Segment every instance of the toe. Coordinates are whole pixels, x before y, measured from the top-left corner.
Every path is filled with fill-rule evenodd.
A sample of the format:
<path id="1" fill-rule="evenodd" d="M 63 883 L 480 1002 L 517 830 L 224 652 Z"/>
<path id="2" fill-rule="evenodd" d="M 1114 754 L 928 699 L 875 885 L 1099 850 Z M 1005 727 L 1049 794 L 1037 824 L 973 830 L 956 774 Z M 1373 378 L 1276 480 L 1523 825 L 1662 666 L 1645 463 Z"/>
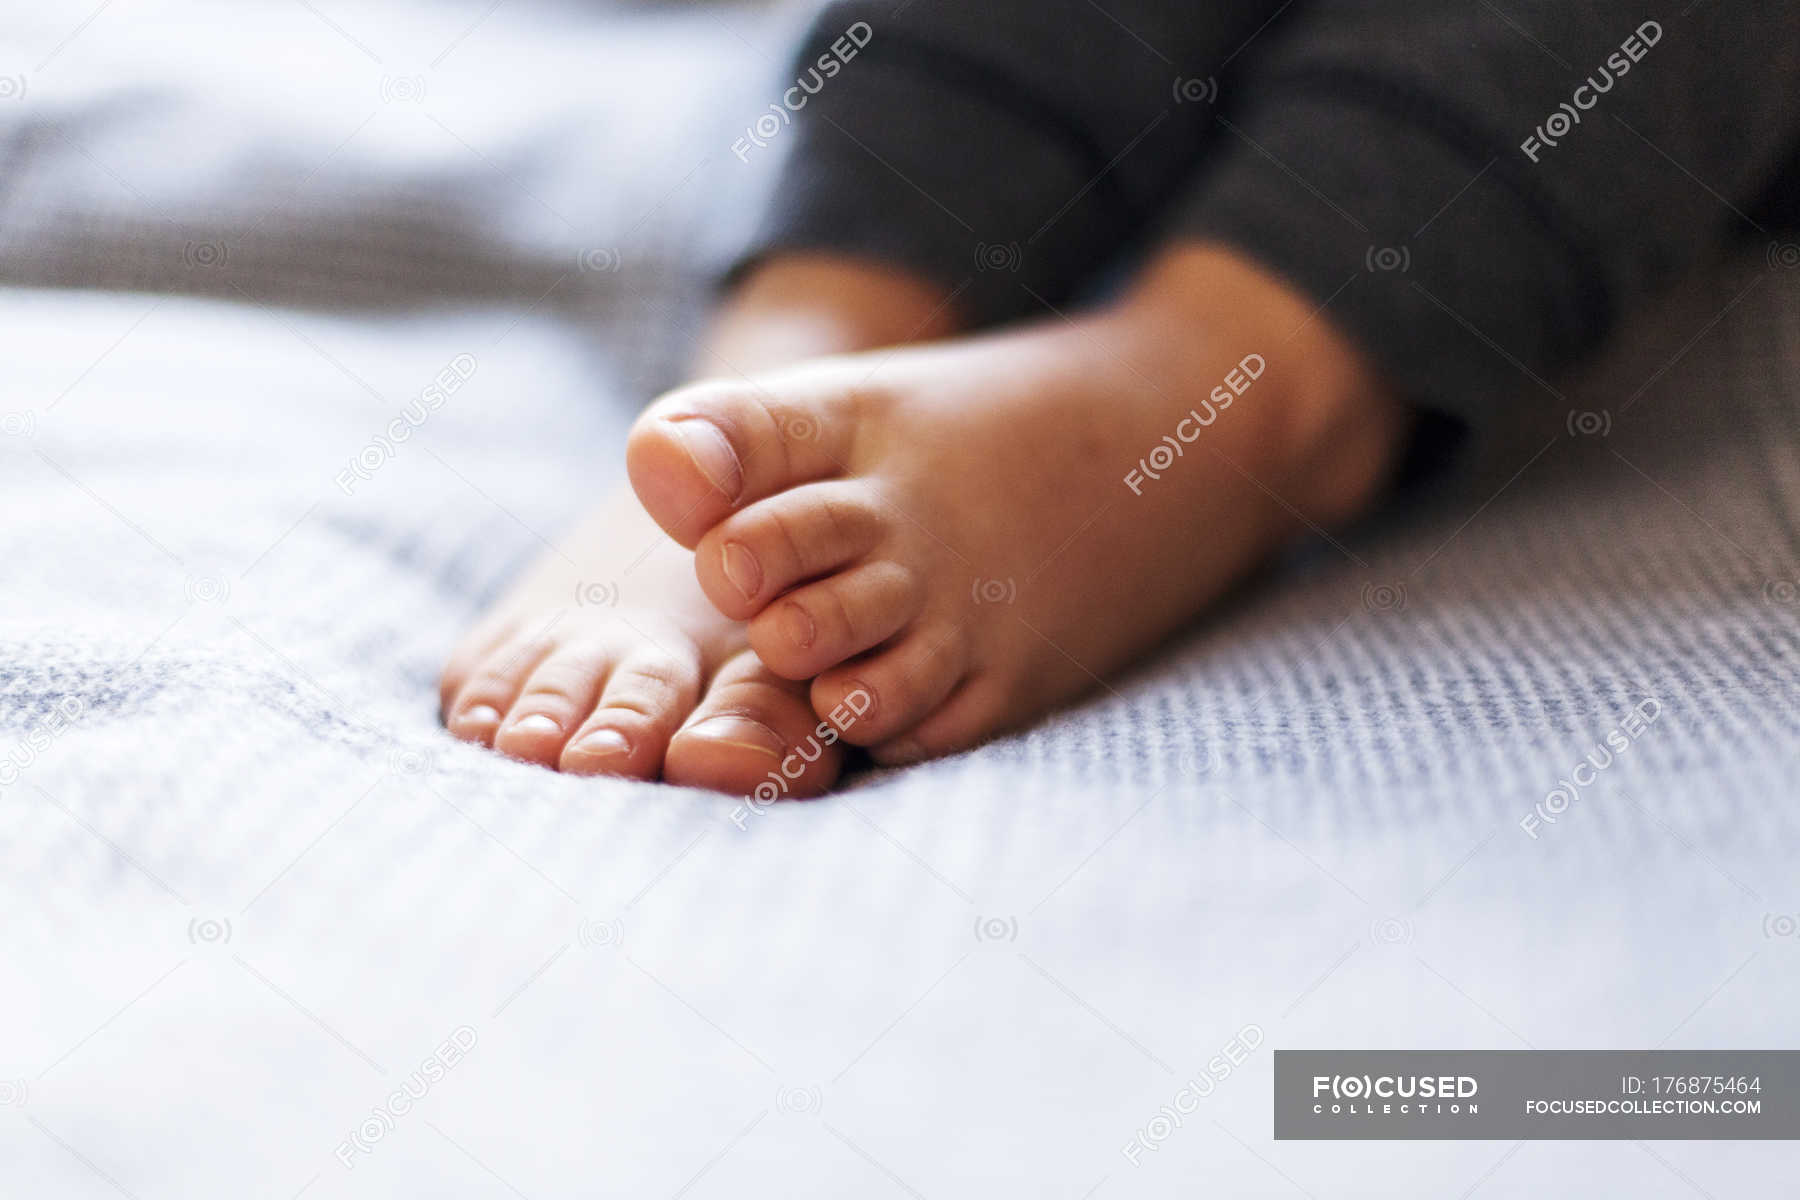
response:
<path id="1" fill-rule="evenodd" d="M 775 677 L 748 651 L 729 660 L 717 671 L 697 709 L 669 744 L 662 777 L 668 782 L 763 798 L 814 796 L 828 789 L 841 769 L 843 752 L 833 731 L 821 737 L 820 722 L 805 700 L 805 686 Z"/>
<path id="2" fill-rule="evenodd" d="M 846 663 L 818 677 L 811 686 L 810 697 L 816 714 L 842 727 L 844 740 L 857 745 L 872 746 L 888 742 L 916 726 L 944 702 L 967 672 L 966 639 L 959 627 L 945 628 L 921 625 L 905 634 L 895 645 L 864 659 Z M 832 715 L 854 713 L 854 720 L 846 722 Z"/>
<path id="3" fill-rule="evenodd" d="M 627 469 L 633 488 L 648 513 L 677 542 L 692 549 L 704 533 L 737 508 L 800 483 L 826 478 L 839 472 L 848 454 L 850 423 L 845 402 L 833 398 L 830 388 L 803 374 L 772 377 L 767 384 L 714 381 L 678 389 L 652 405 L 634 426 L 627 443 Z"/>
<path id="4" fill-rule="evenodd" d="M 749 644 L 776 675 L 795 680 L 808 679 L 878 644 L 897 633 L 921 611 L 924 597 L 917 578 L 911 570 L 890 561 L 879 560 L 865 563 L 792 592 L 764 610 L 749 625 Z"/>
<path id="5" fill-rule="evenodd" d="M 553 650 L 554 644 L 544 635 L 503 638 L 472 666 L 445 711 L 445 724 L 450 733 L 461 739 L 492 747 L 498 729 L 534 670 Z"/>
<path id="6" fill-rule="evenodd" d="M 440 719 L 447 724 L 456 709 L 455 701 L 464 688 L 500 644 L 516 633 L 515 621 L 486 623 L 467 634 L 452 653 L 440 675 Z"/>
<path id="7" fill-rule="evenodd" d="M 732 620 L 749 620 L 787 589 L 852 563 L 875 548 L 884 533 L 884 524 L 864 482 L 831 480 L 784 491 L 731 515 L 704 536 L 696 549 L 696 572 L 703 591 L 719 611 Z"/>
<path id="8" fill-rule="evenodd" d="M 976 674 L 963 681 L 941 706 L 919 723 L 899 736 L 871 747 L 870 754 L 880 764 L 892 766 L 907 765 L 969 748 L 1006 727 L 1005 714 L 1018 708 L 1018 695 L 995 677 Z"/>
<path id="9" fill-rule="evenodd" d="M 569 737 L 591 710 L 614 658 L 614 651 L 604 644 L 580 642 L 556 646 L 532 671 L 494 736 L 493 748 L 510 757 L 547 766 L 555 766 Z"/>
<path id="10" fill-rule="evenodd" d="M 607 679 L 596 707 L 563 748 L 558 766 L 565 772 L 584 775 L 607 774 L 642 779 L 655 779 L 661 771 L 669 739 L 693 709 L 698 698 L 700 678 L 697 653 L 684 658 L 657 652 L 639 652 L 619 663 Z"/>

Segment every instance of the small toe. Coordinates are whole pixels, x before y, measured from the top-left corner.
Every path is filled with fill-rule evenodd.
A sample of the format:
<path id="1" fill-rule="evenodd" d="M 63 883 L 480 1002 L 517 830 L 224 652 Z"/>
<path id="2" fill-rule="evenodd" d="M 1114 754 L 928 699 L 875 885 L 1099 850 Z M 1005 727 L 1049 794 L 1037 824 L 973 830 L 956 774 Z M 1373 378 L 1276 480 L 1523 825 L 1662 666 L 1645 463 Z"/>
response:
<path id="1" fill-rule="evenodd" d="M 545 636 L 503 639 L 475 665 L 456 693 L 445 714 L 445 725 L 449 732 L 460 739 L 492 747 L 497 731 L 534 670 L 554 650 L 554 644 Z"/>
<path id="2" fill-rule="evenodd" d="M 569 736 L 590 712 L 615 657 L 612 648 L 595 642 L 560 645 L 543 659 L 529 676 L 493 738 L 494 749 L 510 757 L 547 766 L 556 766 Z"/>
<path id="3" fill-rule="evenodd" d="M 661 772 L 670 737 L 692 711 L 699 695 L 698 655 L 683 659 L 657 653 L 636 655 L 621 662 L 611 673 L 591 714 L 569 739 L 561 753 L 559 768 L 566 773 L 585 775 L 606 774 L 641 779 L 655 779 Z"/>
<path id="4" fill-rule="evenodd" d="M 797 487 L 777 494 L 731 515 L 701 538 L 695 557 L 697 577 L 710 602 L 731 620 L 749 620 L 785 590 L 861 559 L 879 544 L 886 527 L 865 481 L 836 480 Z"/>
<path id="5" fill-rule="evenodd" d="M 511 638 L 516 631 L 515 622 L 506 621 L 478 627 L 465 636 L 448 659 L 439 679 L 440 719 L 447 725 L 455 709 L 455 702 L 462 690 L 500 643 Z"/>
<path id="6" fill-rule="evenodd" d="M 870 747 L 870 754 L 877 762 L 887 766 L 904 766 L 970 748 L 1008 727 L 1003 714 L 1016 707 L 1016 694 L 994 677 L 975 674 L 960 683 L 942 705 L 900 736 Z"/>
<path id="7" fill-rule="evenodd" d="M 841 769 L 843 754 L 836 731 L 820 732 L 821 723 L 805 700 L 805 686 L 776 677 L 748 651 L 726 662 L 716 673 L 699 705 L 669 744 L 663 770 L 665 781 L 763 799 L 815 796 L 830 787 Z"/>
<path id="8" fill-rule="evenodd" d="M 659 399 L 635 424 L 627 441 L 627 471 L 634 490 L 649 515 L 676 541 L 691 550 L 705 533 L 738 508 L 801 483 L 838 474 L 848 452 L 850 429 L 818 383 L 788 383 L 789 377 L 776 375 L 763 383 L 714 381 L 683 387 Z"/>
<path id="9" fill-rule="evenodd" d="M 949 697 L 968 671 L 966 639 L 961 629 L 922 625 L 903 636 L 894 646 L 832 669 L 815 679 L 809 691 L 814 710 L 823 719 L 834 713 L 854 712 L 856 718 L 843 728 L 844 741 L 870 747 L 892 740 L 926 719 Z"/>
<path id="10" fill-rule="evenodd" d="M 774 673 L 788 679 L 805 680 L 883 642 L 904 628 L 921 610 L 925 599 L 917 577 L 911 570 L 891 561 L 878 560 L 863 563 L 790 593 L 763 610 L 749 625 L 749 644 Z"/>

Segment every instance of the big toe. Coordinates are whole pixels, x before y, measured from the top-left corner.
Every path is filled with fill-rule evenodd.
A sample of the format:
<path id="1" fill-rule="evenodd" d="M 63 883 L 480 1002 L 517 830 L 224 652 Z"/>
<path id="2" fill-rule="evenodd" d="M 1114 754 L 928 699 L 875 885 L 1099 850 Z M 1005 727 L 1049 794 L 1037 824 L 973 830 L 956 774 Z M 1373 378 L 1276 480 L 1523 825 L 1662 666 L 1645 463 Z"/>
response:
<path id="1" fill-rule="evenodd" d="M 825 728 L 809 706 L 806 685 L 775 677 L 750 651 L 744 651 L 722 665 L 688 722 L 672 737 L 662 772 L 666 782 L 738 794 L 764 800 L 819 795 L 834 783 L 842 767 L 843 751 L 835 731 Z"/>
<path id="2" fill-rule="evenodd" d="M 633 489 L 649 515 L 677 542 L 691 550 L 705 533 L 739 507 L 799 483 L 830 477 L 842 469 L 850 434 L 842 405 L 833 402 L 830 382 L 800 375 L 771 377 L 766 383 L 709 381 L 675 390 L 654 403 L 636 423 L 627 442 L 627 470 Z"/>

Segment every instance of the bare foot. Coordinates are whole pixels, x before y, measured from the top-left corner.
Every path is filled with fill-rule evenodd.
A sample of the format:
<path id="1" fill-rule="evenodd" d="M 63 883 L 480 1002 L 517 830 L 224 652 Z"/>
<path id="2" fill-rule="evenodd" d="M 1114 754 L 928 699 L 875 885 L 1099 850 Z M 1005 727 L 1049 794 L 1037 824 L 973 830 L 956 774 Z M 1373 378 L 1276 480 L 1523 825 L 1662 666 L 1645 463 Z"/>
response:
<path id="1" fill-rule="evenodd" d="M 813 710 L 828 714 L 853 695 L 871 700 L 843 735 L 887 762 L 907 762 L 968 746 L 1076 696 L 1177 629 L 1307 521 L 1330 525 L 1359 510 L 1386 476 L 1403 418 L 1356 353 L 1301 296 L 1228 251 L 1189 245 L 1165 253 L 1126 298 L 1098 313 L 977 338 L 824 360 L 752 379 L 705 382 L 667 395 L 641 417 L 627 445 L 630 479 L 646 511 L 681 545 L 693 547 L 701 588 L 722 614 L 748 622 L 748 643 L 774 676 L 810 685 Z"/>
<path id="2" fill-rule="evenodd" d="M 571 554 L 548 553 L 496 608 L 465 637 L 442 673 L 441 712 L 450 733 L 513 757 L 570 772 L 656 779 L 748 794 L 809 796 L 829 788 L 841 767 L 842 749 L 809 707 L 807 686 L 771 674 L 748 649 L 745 625 L 720 615 L 699 590 L 691 553 L 668 540 L 628 490 L 621 489 L 568 540 Z M 830 260 L 795 258 L 776 262 L 754 274 L 722 316 L 709 347 L 708 370 L 734 374 L 804 357 L 942 335 L 952 327 L 940 299 L 923 285 L 878 268 Z"/>

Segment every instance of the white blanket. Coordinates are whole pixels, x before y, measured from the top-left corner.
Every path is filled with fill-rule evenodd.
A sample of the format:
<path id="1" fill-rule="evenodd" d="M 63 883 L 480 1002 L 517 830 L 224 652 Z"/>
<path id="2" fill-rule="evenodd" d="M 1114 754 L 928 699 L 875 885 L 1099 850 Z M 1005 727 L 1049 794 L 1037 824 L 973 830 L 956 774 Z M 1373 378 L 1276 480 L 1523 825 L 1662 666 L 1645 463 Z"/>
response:
<path id="1" fill-rule="evenodd" d="M 660 786 L 566 779 L 455 743 L 436 727 L 434 675 L 460 627 L 618 471 L 618 435 L 637 403 L 674 375 L 717 198 L 750 178 L 729 155 L 731 108 L 712 88 L 753 28 L 731 13 L 591 28 L 532 5 L 494 10 L 435 69 L 425 65 L 484 9 L 270 4 L 231 12 L 239 57 L 198 52 L 131 5 L 103 9 L 0 116 L 10 154 L 0 267 L 11 281 L 140 289 L 0 291 L 0 488 L 7 601 L 0 614 L 0 1195 L 25 1197 L 1086 1196 L 1760 1196 L 1796 1173 L 1789 1143 L 1274 1143 L 1270 1134 L 1272 1049 L 1794 1047 L 1795 891 L 1800 463 L 1794 440 L 1800 278 L 1761 250 L 1687 289 L 1562 399 L 1522 378 L 1517 437 L 1419 511 L 1315 548 L 1104 694 L 1028 733 L 935 765 L 862 777 L 839 797 L 764 809 Z M 450 364 L 474 373 L 395 456 L 358 460 L 373 435 Z M 1248 1026 L 1260 1046 L 1179 1128 L 1152 1124 L 1179 1089 Z M 600 66 L 551 95 L 524 86 L 587 53 Z M 1602 771 L 1574 771 L 1613 733 L 1626 744 Z M 471 91 L 483 81 L 510 93 L 505 115 Z M 307 98 L 275 105 L 272 72 Z M 391 96 L 417 70 L 426 101 Z"/>

